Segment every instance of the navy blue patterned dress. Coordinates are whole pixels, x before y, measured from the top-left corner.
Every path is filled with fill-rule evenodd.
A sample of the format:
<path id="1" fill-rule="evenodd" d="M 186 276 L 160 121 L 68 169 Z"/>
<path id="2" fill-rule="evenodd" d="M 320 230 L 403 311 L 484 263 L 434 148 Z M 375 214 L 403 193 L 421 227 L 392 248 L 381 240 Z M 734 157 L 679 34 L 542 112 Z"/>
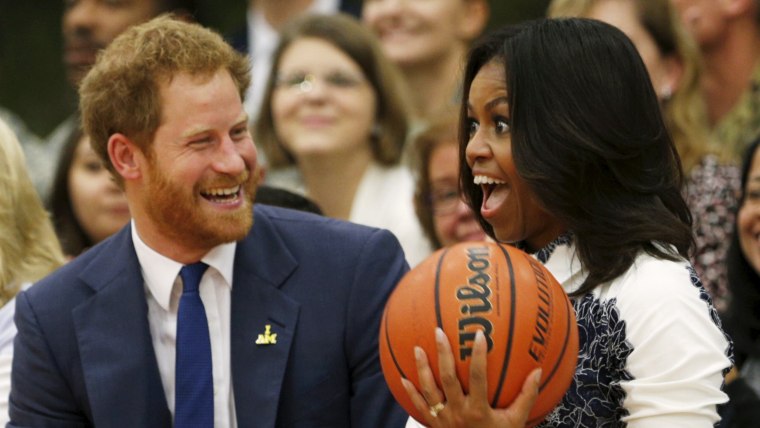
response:
<path id="1" fill-rule="evenodd" d="M 618 427 L 640 424 L 647 426 L 672 426 L 674 422 L 684 426 L 713 426 L 718 420 L 716 405 L 726 399 L 721 389 L 723 376 L 729 367 L 732 350 L 730 341 L 722 331 L 717 314 L 693 269 L 687 262 L 669 262 L 642 255 L 625 275 L 573 301 L 579 330 L 579 356 L 577 368 L 572 384 L 561 402 L 539 427 Z M 564 235 L 534 254 L 557 278 L 568 292 L 578 288 L 584 277 L 572 243 L 572 236 Z M 668 305 L 669 311 L 657 309 L 658 305 Z M 641 349 L 636 353 L 637 343 Z"/>

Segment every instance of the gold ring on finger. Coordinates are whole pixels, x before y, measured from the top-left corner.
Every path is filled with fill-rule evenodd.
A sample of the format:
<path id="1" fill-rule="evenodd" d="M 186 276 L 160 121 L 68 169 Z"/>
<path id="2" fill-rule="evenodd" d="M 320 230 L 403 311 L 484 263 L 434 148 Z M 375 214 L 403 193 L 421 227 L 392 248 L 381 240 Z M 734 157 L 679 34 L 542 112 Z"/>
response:
<path id="1" fill-rule="evenodd" d="M 435 418 L 436 417 L 437 417 L 440 412 L 445 408 L 445 404 L 442 402 L 437 403 L 437 404 L 430 406 L 429 410 L 431 415 Z"/>

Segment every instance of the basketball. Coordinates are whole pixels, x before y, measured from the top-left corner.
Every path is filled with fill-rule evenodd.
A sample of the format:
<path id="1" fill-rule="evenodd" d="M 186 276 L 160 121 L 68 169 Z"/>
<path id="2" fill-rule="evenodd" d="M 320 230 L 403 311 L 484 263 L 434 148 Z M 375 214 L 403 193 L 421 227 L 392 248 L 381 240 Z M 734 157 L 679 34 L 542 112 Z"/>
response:
<path id="1" fill-rule="evenodd" d="M 457 374 L 464 391 L 468 392 L 469 364 L 476 330 L 483 330 L 487 344 L 487 389 L 492 408 L 506 408 L 517 397 L 528 374 L 535 368 L 543 368 L 538 397 L 529 417 L 528 426 L 537 425 L 558 404 L 571 383 L 576 367 L 578 348 L 578 331 L 573 308 L 562 287 L 547 269 L 533 257 L 514 247 L 490 242 L 465 242 L 438 250 L 405 275 L 390 296 L 385 308 L 380 330 L 379 349 L 383 373 L 393 395 L 403 408 L 418 421 L 424 422 L 424 418 L 416 409 L 401 383 L 401 378 L 407 378 L 420 390 L 413 349 L 418 345 L 425 351 L 440 389 L 434 328 L 439 327 L 445 332 L 454 354 Z"/>

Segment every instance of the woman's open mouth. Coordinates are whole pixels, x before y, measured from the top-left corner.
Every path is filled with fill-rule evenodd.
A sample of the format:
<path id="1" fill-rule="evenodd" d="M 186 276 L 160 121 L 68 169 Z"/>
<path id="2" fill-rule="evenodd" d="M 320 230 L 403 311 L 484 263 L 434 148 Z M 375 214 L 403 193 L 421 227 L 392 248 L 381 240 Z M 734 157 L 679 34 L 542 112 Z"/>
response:
<path id="1" fill-rule="evenodd" d="M 480 186 L 483 192 L 483 200 L 481 208 L 481 213 L 485 216 L 487 212 L 492 212 L 502 204 L 508 197 L 510 188 L 505 181 L 482 175 L 476 175 L 473 180 L 475 184 Z"/>

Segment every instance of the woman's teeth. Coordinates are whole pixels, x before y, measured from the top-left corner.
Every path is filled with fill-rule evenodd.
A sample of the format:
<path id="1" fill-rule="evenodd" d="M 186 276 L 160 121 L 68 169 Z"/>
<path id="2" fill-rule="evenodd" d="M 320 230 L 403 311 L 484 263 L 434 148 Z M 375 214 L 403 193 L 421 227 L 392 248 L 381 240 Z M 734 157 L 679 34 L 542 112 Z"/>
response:
<path id="1" fill-rule="evenodd" d="M 474 177 L 474 184 L 479 185 L 486 184 L 493 185 L 504 184 L 507 182 L 483 175 L 477 175 L 475 176 Z"/>

